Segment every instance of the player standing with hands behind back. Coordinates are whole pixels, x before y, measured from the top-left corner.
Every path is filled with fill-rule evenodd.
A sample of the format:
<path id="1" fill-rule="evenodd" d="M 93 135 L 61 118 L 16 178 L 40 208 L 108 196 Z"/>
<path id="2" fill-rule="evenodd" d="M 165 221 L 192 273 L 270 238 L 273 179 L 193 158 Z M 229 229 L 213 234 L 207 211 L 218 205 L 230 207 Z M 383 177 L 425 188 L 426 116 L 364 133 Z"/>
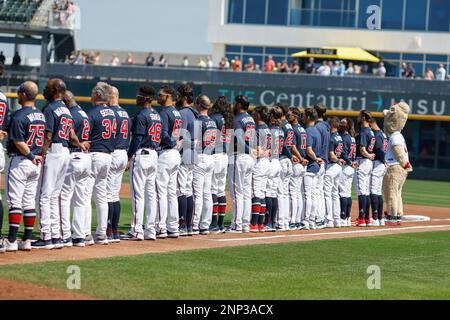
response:
<path id="1" fill-rule="evenodd" d="M 23 107 L 12 116 L 10 125 L 9 136 L 10 142 L 8 146 L 9 161 L 6 176 L 6 199 L 9 210 L 9 235 L 0 245 L 0 253 L 7 251 L 12 252 L 19 250 L 31 251 L 31 237 L 36 217 L 36 193 L 39 177 L 42 157 L 40 156 L 44 142 L 45 126 L 45 117 L 41 111 L 35 108 L 35 99 L 38 93 L 38 88 L 36 84 L 28 81 L 22 84 L 18 90 L 18 94 L 19 104 Z M 21 243 L 16 240 L 21 221 L 23 211 L 25 231 Z"/>

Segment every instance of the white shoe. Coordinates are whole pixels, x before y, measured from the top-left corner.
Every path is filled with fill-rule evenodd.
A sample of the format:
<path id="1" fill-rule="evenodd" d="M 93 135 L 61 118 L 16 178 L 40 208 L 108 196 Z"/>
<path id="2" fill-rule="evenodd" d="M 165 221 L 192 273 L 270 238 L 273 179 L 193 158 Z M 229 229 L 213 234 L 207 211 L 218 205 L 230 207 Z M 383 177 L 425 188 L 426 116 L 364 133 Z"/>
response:
<path id="1" fill-rule="evenodd" d="M 379 226 L 385 226 L 385 221 L 386 220 L 383 219 L 379 220 Z"/>
<path id="2" fill-rule="evenodd" d="M 96 237 L 95 244 L 100 245 L 108 245 L 109 243 L 106 235 L 96 235 Z"/>
<path id="3" fill-rule="evenodd" d="M 380 226 L 378 220 L 379 219 L 372 219 L 371 217 L 370 222 L 367 226 L 372 227 L 376 227 Z"/>
<path id="4" fill-rule="evenodd" d="M 95 241 L 92 235 L 87 235 L 85 238 L 85 246 L 91 246 L 95 245 Z"/>
<path id="5" fill-rule="evenodd" d="M 346 219 L 347 221 L 347 227 L 352 227 L 351 217 L 350 217 Z"/>
<path id="6" fill-rule="evenodd" d="M 340 222 L 341 227 L 347 227 L 348 226 L 347 223 L 347 219 L 341 219 Z"/>
<path id="7" fill-rule="evenodd" d="M 23 251 L 31 251 L 31 249 L 32 251 L 31 240 L 26 240 L 24 241 L 20 241 L 18 245 L 18 250 Z"/>
<path id="8" fill-rule="evenodd" d="M 328 221 L 330 222 L 327 222 L 326 227 L 327 228 L 334 228 L 334 223 L 332 221 Z"/>
<path id="9" fill-rule="evenodd" d="M 18 250 L 18 243 L 19 242 L 15 241 L 11 243 L 7 238 L 4 238 L 3 243 L 4 249 L 5 247 L 6 252 L 17 252 Z"/>
<path id="10" fill-rule="evenodd" d="M 341 223 L 342 222 L 338 221 L 334 223 L 334 227 L 337 228 L 341 228 Z"/>

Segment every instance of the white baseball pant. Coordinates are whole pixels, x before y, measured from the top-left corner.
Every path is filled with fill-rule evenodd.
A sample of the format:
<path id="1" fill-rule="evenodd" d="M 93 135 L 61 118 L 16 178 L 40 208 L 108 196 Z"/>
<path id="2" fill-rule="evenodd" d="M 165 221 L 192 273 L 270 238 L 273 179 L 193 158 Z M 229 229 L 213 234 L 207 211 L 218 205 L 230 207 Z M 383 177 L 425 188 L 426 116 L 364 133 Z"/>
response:
<path id="1" fill-rule="evenodd" d="M 85 191 L 88 178 L 91 171 L 91 159 L 90 154 L 81 152 L 76 152 L 70 154 L 70 161 L 61 192 L 61 214 L 63 239 L 68 239 L 72 236 L 71 232 L 70 213 L 72 208 L 73 214 L 73 224 L 72 222 L 73 238 L 76 239 L 85 238 L 85 232 L 84 228 L 85 220 L 85 210 L 86 202 Z"/>
<path id="2" fill-rule="evenodd" d="M 130 184 L 132 196 L 132 201 L 133 219 L 132 217 L 130 232 L 136 237 L 141 235 L 147 238 L 156 239 L 156 233 L 157 198 L 156 191 L 156 177 L 158 165 L 158 155 L 156 151 L 148 149 L 139 149 L 136 153 L 131 161 L 130 172 Z M 145 228 L 143 228 L 144 222 L 144 210 L 145 212 Z M 142 152 L 147 153 L 149 154 L 142 154 Z"/>
<path id="3" fill-rule="evenodd" d="M 116 202 L 120 201 L 120 193 L 124 171 L 125 171 L 128 164 L 128 156 L 126 150 L 116 149 L 112 154 L 112 158 L 111 163 L 108 174 L 107 181 L 107 198 L 108 202 Z"/>
<path id="4" fill-rule="evenodd" d="M 1 172 L 3 172 L 5 168 L 5 154 L 3 146 L 0 141 L 0 185 L 1 183 Z M 2 200 L 2 196 L 0 191 L 0 200 Z"/>
<path id="5" fill-rule="evenodd" d="M 47 241 L 53 239 L 61 239 L 62 235 L 60 208 L 60 195 L 69 163 L 70 161 L 70 156 L 69 149 L 62 146 L 62 144 L 52 144 L 43 162 L 38 194 L 39 202 L 39 215 L 40 233 L 41 239 Z"/>
<path id="6" fill-rule="evenodd" d="M 95 180 L 92 174 L 90 173 L 88 177 L 86 182 L 85 195 L 85 211 L 84 230 L 85 236 L 91 235 L 92 223 L 92 196 Z M 91 167 L 92 165 L 92 159 L 91 161 Z M 92 172 L 92 167 L 91 170 Z"/>
<path id="7" fill-rule="evenodd" d="M 302 164 L 294 164 L 293 167 L 293 174 L 290 179 L 289 184 L 289 189 L 291 204 L 291 212 L 290 223 L 300 223 L 302 219 L 304 208 L 304 191 L 303 182 L 306 169 Z"/>
<path id="8" fill-rule="evenodd" d="M 217 197 L 224 197 L 226 194 L 226 181 L 228 164 L 229 162 L 228 155 L 224 153 L 213 154 L 214 162 L 214 169 L 212 177 L 211 189 L 211 193 L 217 195 Z"/>
<path id="9" fill-rule="evenodd" d="M 41 165 L 37 166 L 23 156 L 14 156 L 9 159 L 5 177 L 5 188 L 6 200 L 8 208 L 22 209 L 23 211 L 30 210 L 34 210 L 36 206 L 36 195 L 41 169 Z"/>
<path id="10" fill-rule="evenodd" d="M 326 210 L 326 216 L 327 222 L 332 222 L 336 225 L 340 220 L 340 208 L 339 185 L 339 181 L 342 170 L 342 168 L 339 164 L 335 163 L 329 163 L 327 166 L 326 172 L 324 176 L 324 190 Z"/>
<path id="11" fill-rule="evenodd" d="M 210 226 L 212 218 L 213 204 L 211 189 L 212 177 L 214 169 L 214 159 L 212 155 L 202 154 L 198 154 L 199 163 L 195 165 L 193 175 L 194 208 L 193 225 L 193 229 L 208 230 Z"/>
<path id="12" fill-rule="evenodd" d="M 267 197 L 273 198 L 277 198 L 278 194 L 278 190 L 280 182 L 281 166 L 280 161 L 277 159 L 272 159 L 270 162 L 270 166 L 269 177 L 267 181 L 266 196 Z"/>
<path id="13" fill-rule="evenodd" d="M 370 188 L 370 193 L 376 195 L 382 195 L 382 187 L 384 175 L 386 174 L 387 169 L 386 165 L 382 162 L 378 160 L 377 160 L 373 162 L 373 169 L 371 177 Z"/>
<path id="14" fill-rule="evenodd" d="M 156 231 L 161 233 L 170 232 L 176 234 L 179 232 L 179 216 L 178 209 L 177 186 L 177 182 L 178 168 L 181 162 L 181 157 L 179 151 L 174 149 L 160 151 L 156 179 L 156 183 L 159 207 L 159 213 L 157 216 Z"/>
<path id="15" fill-rule="evenodd" d="M 355 169 L 348 165 L 345 165 L 340 176 L 339 183 L 339 193 L 340 197 L 345 198 L 349 198 L 353 195 L 352 194 L 351 192 L 353 179 L 354 179 Z"/>
<path id="16" fill-rule="evenodd" d="M 318 192 L 317 199 L 318 199 L 317 212 L 317 217 L 316 215 L 317 220 L 321 222 L 325 221 L 326 215 L 325 201 L 324 186 L 324 178 L 326 170 L 326 166 L 323 162 L 320 166 L 320 170 L 318 174 L 318 179 L 317 188 L 316 192 Z"/>
<path id="17" fill-rule="evenodd" d="M 92 166 L 90 176 L 90 180 L 88 180 L 88 198 L 86 198 L 86 205 L 90 205 L 93 196 L 96 206 L 97 226 L 96 231 L 96 236 L 106 236 L 108 217 L 107 185 L 108 174 L 112 159 L 111 154 L 98 152 L 91 152 Z M 88 220 L 89 225 L 88 234 L 90 234 L 90 227 L 91 219 Z"/>
<path id="18" fill-rule="evenodd" d="M 264 199 L 266 195 L 266 190 L 268 185 L 268 181 L 271 169 L 271 161 L 267 158 L 259 158 L 255 163 L 252 170 L 252 174 L 253 196 L 260 199 Z"/>
<path id="19" fill-rule="evenodd" d="M 231 168 L 230 181 L 230 193 L 232 198 L 233 210 L 231 228 L 247 232 L 249 229 L 252 206 L 251 196 L 252 194 L 252 168 L 254 164 L 254 158 L 248 154 L 237 154 L 235 157 L 234 164 L 230 164 Z"/>
<path id="20" fill-rule="evenodd" d="M 291 177 L 293 173 L 292 164 L 291 159 L 285 158 L 280 160 L 281 169 L 280 176 L 280 182 L 278 190 L 278 199 L 279 213 L 278 217 L 277 226 L 281 228 L 289 228 L 289 224 L 291 216 L 290 211 L 290 205 L 289 186 Z"/>
<path id="21" fill-rule="evenodd" d="M 373 169 L 373 164 L 371 160 L 366 158 L 362 158 L 358 160 L 358 167 L 356 171 L 355 179 L 355 188 L 358 196 L 362 195 L 366 196 L 370 196 L 370 188 L 371 176 Z"/>
<path id="22" fill-rule="evenodd" d="M 308 225 L 315 222 L 317 218 L 318 214 L 319 196 L 319 192 L 317 186 L 319 178 L 319 173 L 306 172 L 304 178 L 304 198 L 305 208 L 303 220 Z"/>
<path id="23" fill-rule="evenodd" d="M 183 196 L 189 197 L 193 196 L 193 182 L 194 168 L 194 164 L 187 164 L 181 163 L 179 166 L 178 170 L 177 183 L 177 195 L 178 197 Z"/>

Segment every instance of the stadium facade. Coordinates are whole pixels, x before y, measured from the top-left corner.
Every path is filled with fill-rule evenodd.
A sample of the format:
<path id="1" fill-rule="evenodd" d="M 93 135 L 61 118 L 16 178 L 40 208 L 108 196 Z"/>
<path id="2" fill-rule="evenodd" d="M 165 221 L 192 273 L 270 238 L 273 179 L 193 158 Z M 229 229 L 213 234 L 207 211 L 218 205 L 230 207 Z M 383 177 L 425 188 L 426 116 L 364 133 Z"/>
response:
<path id="1" fill-rule="evenodd" d="M 211 0 L 209 16 L 208 41 L 213 44 L 213 55 L 216 62 L 226 55 L 230 59 L 238 55 L 244 64 L 252 57 L 257 64 L 263 65 L 266 57 L 271 54 L 277 62 L 283 60 L 292 61 L 290 55 L 303 49 L 327 46 L 340 46 L 359 47 L 369 50 L 387 61 L 389 76 L 398 75 L 401 63 L 413 64 L 417 75 L 421 77 L 429 66 L 435 71 L 439 63 L 443 63 L 448 70 L 450 47 L 450 2 L 445 0 Z M 371 5 L 379 6 L 381 14 L 381 30 L 369 30 L 367 24 L 373 13 L 366 13 Z"/>

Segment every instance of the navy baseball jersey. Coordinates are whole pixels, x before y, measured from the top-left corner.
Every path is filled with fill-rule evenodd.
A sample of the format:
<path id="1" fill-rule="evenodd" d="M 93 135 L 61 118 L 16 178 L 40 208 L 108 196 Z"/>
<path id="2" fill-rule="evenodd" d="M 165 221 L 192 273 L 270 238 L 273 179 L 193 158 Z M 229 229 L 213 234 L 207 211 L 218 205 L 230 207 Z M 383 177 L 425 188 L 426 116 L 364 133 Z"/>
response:
<path id="1" fill-rule="evenodd" d="M 30 107 L 24 107 L 15 112 L 11 118 L 9 133 L 8 154 L 20 154 L 13 141 L 26 142 L 32 153 L 36 155 L 41 154 L 46 130 L 46 119 L 43 113 L 38 109 Z"/>
<path id="2" fill-rule="evenodd" d="M 284 147 L 284 141 L 285 139 L 284 132 L 280 127 L 276 126 L 271 126 L 269 127 L 271 134 L 270 138 L 271 144 L 271 149 L 270 147 L 271 153 L 271 159 L 279 159 Z"/>
<path id="3" fill-rule="evenodd" d="M 183 121 L 182 126 L 181 138 L 184 142 L 184 148 L 179 151 L 182 155 L 182 162 L 185 164 L 197 163 L 197 153 L 195 149 L 195 141 L 198 137 L 200 128 L 196 127 L 199 125 L 196 121 L 199 118 L 198 111 L 190 107 L 184 107 L 178 110 Z M 183 151 L 188 151 L 187 143 L 189 143 L 190 157 L 185 155 Z"/>
<path id="4" fill-rule="evenodd" d="M 91 142 L 90 152 L 99 152 L 112 153 L 115 149 L 114 123 L 116 119 L 115 112 L 105 105 L 98 105 L 89 109 L 87 114 L 89 119 L 90 130 L 89 139 Z"/>
<path id="5" fill-rule="evenodd" d="M 213 120 L 208 116 L 200 116 L 197 120 L 201 122 L 202 139 L 201 148 L 202 153 L 205 154 L 212 154 L 214 150 L 216 141 L 217 140 L 218 130 L 217 126 L 215 121 Z"/>
<path id="6" fill-rule="evenodd" d="M 133 140 L 130 148 L 129 157 L 131 157 L 137 150 L 142 149 L 152 149 L 157 150 L 160 146 L 161 139 L 162 125 L 161 119 L 159 113 L 151 107 L 142 109 L 134 118 L 132 128 Z M 136 150 L 131 150 L 134 148 Z"/>
<path id="7" fill-rule="evenodd" d="M 70 108 L 69 110 L 72 116 L 73 122 L 73 128 L 80 142 L 89 140 L 89 134 L 90 130 L 89 119 L 85 111 L 81 107 L 77 105 Z M 81 152 L 80 148 L 70 145 L 72 152 Z"/>
<path id="8" fill-rule="evenodd" d="M 306 144 L 307 134 L 305 129 L 299 124 L 293 124 L 292 127 L 294 131 L 296 138 L 296 146 L 301 156 L 304 158 L 306 157 Z"/>
<path id="9" fill-rule="evenodd" d="M 271 150 L 272 139 L 271 136 L 271 132 L 267 124 L 259 124 L 256 126 L 257 146 L 259 147 L 263 150 L 266 151 Z"/>
<path id="10" fill-rule="evenodd" d="M 165 107 L 161 110 L 160 115 L 162 124 L 161 139 L 161 147 L 164 151 L 164 149 L 172 149 L 176 147 L 176 143 L 180 138 L 181 131 L 183 127 L 183 121 L 181 116 L 178 110 L 172 106 L 168 106 L 170 107 Z"/>
<path id="11" fill-rule="evenodd" d="M 376 140 L 373 131 L 368 127 L 364 128 L 362 128 L 360 133 L 359 134 L 356 139 L 357 141 L 357 156 L 362 157 L 361 153 L 360 152 L 360 147 L 365 147 L 366 151 L 370 154 L 374 153 L 375 144 Z"/>
<path id="12" fill-rule="evenodd" d="M 254 145 L 256 136 L 256 125 L 253 118 L 246 112 L 237 114 L 234 119 L 235 145 L 235 152 L 243 152 L 246 154 L 250 154 L 251 150 Z"/>
<path id="13" fill-rule="evenodd" d="M 306 144 L 307 148 L 311 147 L 316 156 L 316 157 L 320 157 L 319 153 L 321 150 L 322 146 L 322 142 L 321 135 L 319 131 L 316 126 L 311 126 L 306 129 L 307 137 Z M 307 155 L 306 158 L 309 162 L 309 163 L 307 167 L 307 172 L 315 173 L 319 173 L 320 168 L 317 162 L 312 159 Z"/>
<path id="14" fill-rule="evenodd" d="M 280 158 L 292 158 L 292 147 L 296 145 L 297 143 L 295 133 L 290 123 L 286 120 L 285 119 L 282 123 L 281 129 L 282 129 L 284 133 L 285 139 L 284 147 Z"/>
<path id="15" fill-rule="evenodd" d="M 213 121 L 215 121 L 216 125 L 218 129 L 218 133 L 216 142 L 215 153 L 220 153 L 227 152 L 229 144 L 231 140 L 231 139 L 230 135 L 227 135 L 227 132 L 225 124 L 225 120 L 222 114 L 218 113 L 215 113 L 210 116 Z"/>
<path id="16" fill-rule="evenodd" d="M 331 134 L 329 145 L 329 152 L 334 152 L 334 153 L 338 159 L 341 159 L 342 158 L 343 150 L 344 149 L 342 137 L 340 136 L 338 132 L 336 132 Z"/>
<path id="17" fill-rule="evenodd" d="M 111 106 L 110 109 L 114 111 L 116 117 L 115 134 L 115 149 L 128 150 L 130 143 L 130 123 L 130 118 L 128 114 L 122 107 L 118 106 Z"/>
<path id="18" fill-rule="evenodd" d="M 7 127 L 6 125 L 8 113 L 8 103 L 7 98 L 0 90 L 0 130 L 7 131 Z"/>
<path id="19" fill-rule="evenodd" d="M 343 144 L 343 148 L 342 159 L 344 159 L 347 165 L 351 165 L 356 159 L 357 153 L 357 147 L 355 138 L 350 135 L 351 134 L 345 133 L 342 136 Z"/>
<path id="20" fill-rule="evenodd" d="M 318 156 L 324 160 L 326 165 L 328 161 L 328 151 L 330 136 L 330 127 L 329 123 L 325 121 L 320 120 L 316 123 L 316 127 L 320 134 L 321 138 L 321 147 L 319 151 Z"/>
<path id="21" fill-rule="evenodd" d="M 375 160 L 377 160 L 383 162 L 385 161 L 385 156 L 387 151 L 388 143 L 388 139 L 384 132 L 382 130 L 373 131 L 376 140 L 375 145 L 374 151 L 376 156 L 375 155 Z"/>
<path id="22" fill-rule="evenodd" d="M 46 131 L 52 133 L 52 139 L 51 143 L 61 143 L 64 147 L 68 147 L 70 138 L 70 132 L 73 125 L 73 121 L 72 116 L 69 110 L 64 103 L 60 100 L 56 100 L 47 104 L 42 110 L 45 116 L 46 120 Z"/>

